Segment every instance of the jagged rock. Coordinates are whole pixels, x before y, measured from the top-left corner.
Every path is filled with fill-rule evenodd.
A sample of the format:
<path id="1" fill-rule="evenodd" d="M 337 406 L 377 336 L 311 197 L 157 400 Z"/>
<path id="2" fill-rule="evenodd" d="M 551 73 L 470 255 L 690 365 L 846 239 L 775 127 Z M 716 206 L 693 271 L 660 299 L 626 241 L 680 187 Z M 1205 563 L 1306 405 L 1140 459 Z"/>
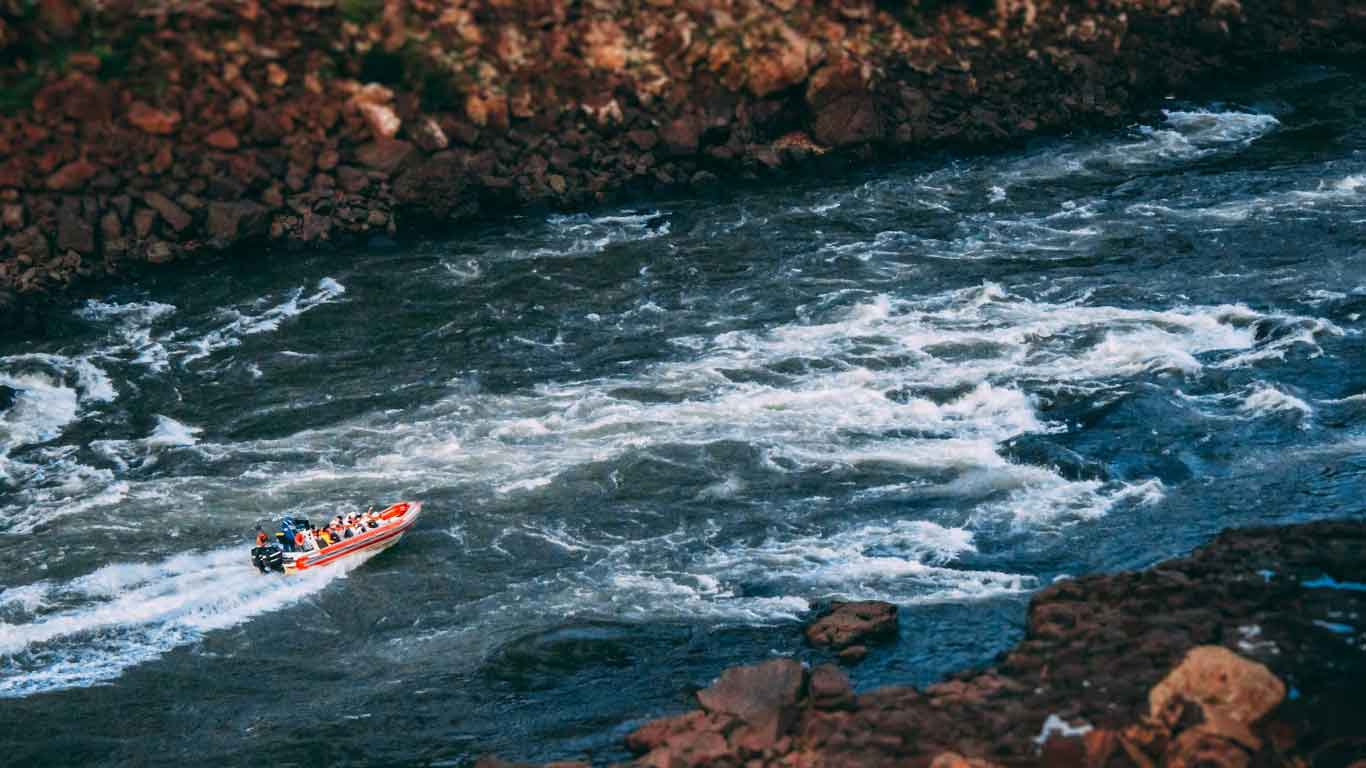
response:
<path id="1" fill-rule="evenodd" d="M 177 111 L 156 109 L 143 102 L 134 102 L 130 107 L 127 114 L 128 119 L 134 126 L 147 133 L 157 135 L 168 135 L 174 133 L 178 128 L 182 116 Z"/>
<path id="2" fill-rule="evenodd" d="M 811 645 L 839 650 L 870 641 L 896 637 L 897 607 L 889 603 L 878 601 L 862 601 L 858 602 L 835 602 L 831 604 L 831 611 L 806 627 L 805 634 Z"/>

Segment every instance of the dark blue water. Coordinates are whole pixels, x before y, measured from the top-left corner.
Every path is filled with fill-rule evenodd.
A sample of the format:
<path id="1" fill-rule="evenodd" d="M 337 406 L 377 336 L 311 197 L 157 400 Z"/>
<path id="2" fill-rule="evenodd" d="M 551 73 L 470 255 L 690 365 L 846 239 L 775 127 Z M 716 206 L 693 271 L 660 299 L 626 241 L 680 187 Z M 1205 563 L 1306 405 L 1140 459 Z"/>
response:
<path id="1" fill-rule="evenodd" d="M 463 764 L 485 750 L 523 759 L 621 759 L 620 736 L 641 718 L 679 710 L 724 667 L 780 654 L 822 659 L 800 643 L 800 622 L 829 598 L 883 598 L 903 606 L 902 639 L 853 671 L 858 686 L 926 682 L 989 659 L 1017 639 L 1029 593 L 1059 576 L 1135 567 L 1190 550 L 1224 526 L 1362 515 L 1366 508 L 1366 87 L 1351 73 L 1311 69 L 1213 101 L 1169 103 L 1163 118 L 1107 133 L 1055 139 L 993 156 L 930 158 L 848 177 L 575 215 L 523 216 L 435 242 L 384 251 L 253 256 L 163 269 L 99 298 L 52 310 L 46 340 L 0 342 L 0 747 L 20 765 L 246 763 L 261 757 L 296 764 Z M 426 502 L 423 520 L 399 545 L 349 572 L 291 579 L 258 577 L 245 558 L 254 523 L 286 511 L 318 517 L 404 497 Z"/>

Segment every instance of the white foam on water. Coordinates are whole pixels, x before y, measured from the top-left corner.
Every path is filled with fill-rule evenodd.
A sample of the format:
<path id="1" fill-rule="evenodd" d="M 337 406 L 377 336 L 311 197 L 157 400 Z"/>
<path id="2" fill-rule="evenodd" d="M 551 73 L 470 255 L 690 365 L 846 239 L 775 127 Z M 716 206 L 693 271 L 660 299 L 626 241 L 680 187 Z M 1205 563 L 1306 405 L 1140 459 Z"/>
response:
<path id="1" fill-rule="evenodd" d="M 259 575 L 240 548 L 182 554 L 157 563 L 115 563 L 60 586 L 49 586 L 49 593 L 83 601 L 81 606 L 18 623 L 0 623 L 0 697 L 25 696 L 45 691 L 94 685 L 117 677 L 127 668 L 156 658 L 174 648 L 198 641 L 207 632 L 234 626 L 258 615 L 281 609 L 318 591 L 348 568 L 327 568 L 295 576 Z"/>
<path id="2" fill-rule="evenodd" d="M 1130 138 L 1070 151 L 1059 151 L 1053 148 L 1008 165 L 993 175 L 1007 181 L 1007 187 L 1076 176 L 1086 176 L 1116 168 L 1124 169 L 1151 166 L 1184 164 L 1223 152 L 1236 152 L 1277 129 L 1281 125 L 1274 116 L 1240 111 L 1164 110 L 1164 123 L 1159 126 L 1138 126 Z"/>
<path id="3" fill-rule="evenodd" d="M 283 302 L 271 306 L 261 312 L 253 313 L 235 309 L 228 310 L 224 313 L 231 319 L 228 323 L 197 338 L 179 343 L 172 352 L 181 354 L 180 365 L 187 366 L 191 362 L 205 358 L 223 349 L 239 346 L 245 336 L 277 331 L 283 322 L 316 308 L 334 302 L 346 292 L 345 287 L 331 277 L 323 277 L 318 283 L 314 292 L 307 294 L 300 288 L 291 291 Z"/>
<path id="4" fill-rule="evenodd" d="M 1034 580 L 1029 576 L 952 567 L 952 563 L 964 554 L 975 552 L 972 532 L 961 528 L 947 528 L 931 522 L 899 520 L 886 523 L 869 524 L 829 533 L 772 538 L 754 546 L 734 545 L 704 556 L 698 567 L 724 583 L 762 586 L 763 591 L 847 599 L 882 599 L 904 604 L 982 598 L 1032 589 Z"/>
<path id="5" fill-rule="evenodd" d="M 87 321 L 113 324 L 112 335 L 116 343 L 101 348 L 96 354 L 101 358 L 112 359 L 124 358 L 155 371 L 165 371 L 169 366 L 169 352 L 161 341 L 153 338 L 152 326 L 175 313 L 178 309 L 173 305 L 156 302 L 108 303 L 90 299 L 76 314 Z"/>
<path id="6" fill-rule="evenodd" d="M 202 428 L 186 425 L 166 416 L 158 414 L 156 418 L 156 425 L 150 435 L 144 440 L 144 444 L 151 448 L 156 448 L 176 446 L 194 446 L 198 441 L 198 434 L 202 432 Z"/>
<path id="7" fill-rule="evenodd" d="M 1313 415 L 1313 409 L 1307 402 L 1272 385 L 1257 382 L 1245 397 L 1240 407 L 1241 411 L 1254 417 L 1262 417 L 1275 414 L 1288 414 L 1301 418 L 1307 418 Z"/>
<path id="8" fill-rule="evenodd" d="M 585 213 L 552 215 L 546 219 L 546 238 L 556 243 L 526 252 L 514 251 L 506 255 L 511 258 L 539 258 L 594 255 L 617 243 L 650 240 L 666 236 L 671 232 L 671 226 L 666 213 L 658 210 L 639 214 L 631 212 L 595 217 Z"/>

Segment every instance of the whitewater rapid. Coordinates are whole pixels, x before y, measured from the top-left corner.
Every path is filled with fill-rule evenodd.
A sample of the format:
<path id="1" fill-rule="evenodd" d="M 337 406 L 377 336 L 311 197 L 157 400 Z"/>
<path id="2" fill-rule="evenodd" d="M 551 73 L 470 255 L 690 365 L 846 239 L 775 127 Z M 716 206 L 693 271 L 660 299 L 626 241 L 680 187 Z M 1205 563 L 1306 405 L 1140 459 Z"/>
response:
<path id="1" fill-rule="evenodd" d="M 1280 283 L 1279 265 L 1203 264 L 1202 286 L 1125 277 L 1107 257 L 1087 263 L 1095 272 L 1046 273 L 1127 239 L 1172 237 L 1192 220 L 1205 229 L 1245 226 L 1249 217 L 1357 216 L 1366 205 L 1359 160 L 1334 160 L 1313 186 L 1298 180 L 1240 196 L 1163 183 L 1181 167 L 1233 159 L 1281 129 L 1282 118 L 1254 111 L 1189 108 L 1113 137 L 797 191 L 779 201 L 552 216 L 418 257 L 376 255 L 356 268 L 323 262 L 237 287 L 144 294 L 126 292 L 84 302 L 68 313 L 80 334 L 0 356 L 0 537 L 12 557 L 0 573 L 0 698 L 114 683 L 129 669 L 202 644 L 211 632 L 306 614 L 360 587 L 331 573 L 290 580 L 260 578 L 247 563 L 244 545 L 254 524 L 286 511 L 321 518 L 355 506 L 423 495 L 440 499 L 404 546 L 433 580 L 480 573 L 475 597 L 416 620 L 403 648 L 460 641 L 460 664 L 476 665 L 527 627 L 591 621 L 755 627 L 795 622 L 824 599 L 884 599 L 908 606 L 969 603 L 1028 594 L 1048 577 L 1030 547 L 1047 548 L 1051 559 L 1101 519 L 1157 515 L 1201 464 L 1226 460 L 1199 447 L 1231 429 L 1257 440 L 1312 439 L 1353 422 L 1362 396 L 1302 381 L 1358 337 L 1366 284 L 1306 280 L 1292 301 L 1269 301 L 1258 292 Z M 1101 184 L 1123 187 L 1147 173 L 1160 190 L 1140 201 L 1095 191 Z M 1158 411 L 1190 434 L 1151 449 L 1160 424 Z M 1105 420 L 1128 407 L 1138 412 L 1112 428 Z M 1119 430 L 1087 444 L 1088 430 Z M 401 578 L 375 562 L 375 578 Z"/>

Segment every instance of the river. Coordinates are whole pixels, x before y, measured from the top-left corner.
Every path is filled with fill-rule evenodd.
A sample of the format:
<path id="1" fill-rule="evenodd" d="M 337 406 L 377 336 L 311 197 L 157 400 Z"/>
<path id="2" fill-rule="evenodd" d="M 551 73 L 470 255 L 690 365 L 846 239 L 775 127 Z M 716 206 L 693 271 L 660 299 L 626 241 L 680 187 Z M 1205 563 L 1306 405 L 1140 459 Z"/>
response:
<path id="1" fill-rule="evenodd" d="M 934 155 L 872 170 L 568 215 L 526 214 L 419 244 L 205 260 L 150 272 L 142 280 L 48 309 L 44 339 L 0 341 L 0 745 L 14 765 L 465 764 L 484 751 L 520 759 L 625 759 L 620 737 L 649 716 L 678 712 L 725 667 L 778 655 L 825 659 L 800 641 L 801 621 L 830 598 L 883 599 L 902 606 L 901 639 L 851 671 L 856 687 L 931 682 L 956 669 L 983 664 L 1018 640 L 1030 592 L 1063 576 L 1138 567 L 1190 550 L 1224 527 L 1363 514 L 1366 466 L 1366 85 L 1351 72 L 1311 67 L 1199 101 L 1169 100 L 1151 120 L 1111 131 L 1054 138 L 991 155 Z M 246 558 L 254 524 L 288 512 L 318 518 L 404 498 L 424 501 L 423 518 L 399 545 L 350 570 L 287 578 L 258 576 Z"/>

